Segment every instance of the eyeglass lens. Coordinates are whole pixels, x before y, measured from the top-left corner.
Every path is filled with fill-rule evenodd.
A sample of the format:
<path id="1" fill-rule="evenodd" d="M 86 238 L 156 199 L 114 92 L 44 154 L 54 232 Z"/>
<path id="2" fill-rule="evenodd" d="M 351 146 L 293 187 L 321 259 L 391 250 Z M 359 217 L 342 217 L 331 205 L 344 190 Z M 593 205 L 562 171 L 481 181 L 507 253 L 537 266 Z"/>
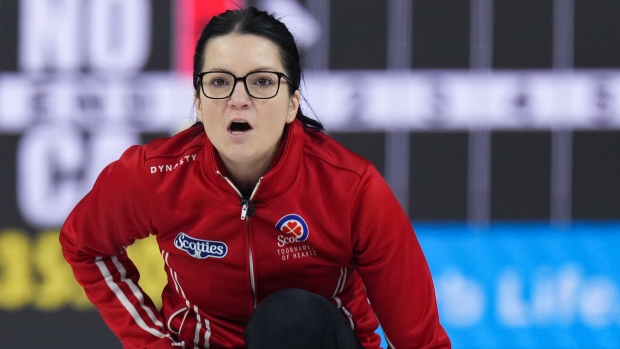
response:
<path id="1" fill-rule="evenodd" d="M 280 82 L 278 74 L 271 72 L 254 72 L 249 74 L 245 78 L 245 82 L 246 90 L 251 97 L 264 99 L 273 97 L 278 93 Z M 218 99 L 228 98 L 231 95 L 236 84 L 236 77 L 230 73 L 224 72 L 208 72 L 203 75 L 202 80 L 202 89 L 206 97 Z"/>

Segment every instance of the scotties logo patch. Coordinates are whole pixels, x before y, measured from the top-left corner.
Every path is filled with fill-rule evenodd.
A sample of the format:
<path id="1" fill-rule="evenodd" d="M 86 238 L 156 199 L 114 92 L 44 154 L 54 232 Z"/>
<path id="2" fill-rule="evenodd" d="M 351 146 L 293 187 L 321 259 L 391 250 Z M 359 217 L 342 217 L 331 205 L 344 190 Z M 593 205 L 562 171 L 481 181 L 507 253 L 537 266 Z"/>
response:
<path id="1" fill-rule="evenodd" d="M 280 219 L 277 223 L 276 228 L 283 233 L 277 236 L 277 255 L 284 261 L 295 260 L 310 257 L 317 256 L 317 250 L 308 242 L 304 243 L 309 237 L 309 229 L 307 224 L 303 218 L 296 214 L 288 214 Z"/>
<path id="2" fill-rule="evenodd" d="M 224 242 L 204 240 L 194 238 L 182 232 L 176 236 L 174 243 L 175 247 L 186 252 L 192 257 L 200 259 L 205 259 L 209 257 L 218 258 L 222 258 L 227 255 L 228 250 L 227 246 Z"/>
<path id="3" fill-rule="evenodd" d="M 276 224 L 276 228 L 286 234 L 279 237 L 279 241 L 284 244 L 296 242 L 301 242 L 306 241 L 309 235 L 309 230 L 307 225 L 304 219 L 300 216 L 296 214 L 288 214 L 280 219 Z"/>

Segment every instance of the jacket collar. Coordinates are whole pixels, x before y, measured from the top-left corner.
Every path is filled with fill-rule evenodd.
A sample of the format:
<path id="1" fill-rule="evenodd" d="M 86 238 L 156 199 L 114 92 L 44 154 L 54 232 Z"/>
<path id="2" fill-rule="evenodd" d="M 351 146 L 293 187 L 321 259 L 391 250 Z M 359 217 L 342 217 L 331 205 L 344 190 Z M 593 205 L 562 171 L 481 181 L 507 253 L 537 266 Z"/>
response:
<path id="1" fill-rule="evenodd" d="M 270 170 L 264 175 L 260 181 L 260 185 L 252 200 L 264 202 L 274 198 L 286 192 L 294 183 L 298 174 L 302 159 L 305 131 L 304 127 L 300 121 L 296 119 L 289 125 L 285 129 L 283 139 L 275 156 Z M 236 197 L 240 196 L 224 178 L 226 171 L 221 158 L 208 138 L 205 135 L 203 146 L 203 173 L 206 179 L 222 190 Z"/>

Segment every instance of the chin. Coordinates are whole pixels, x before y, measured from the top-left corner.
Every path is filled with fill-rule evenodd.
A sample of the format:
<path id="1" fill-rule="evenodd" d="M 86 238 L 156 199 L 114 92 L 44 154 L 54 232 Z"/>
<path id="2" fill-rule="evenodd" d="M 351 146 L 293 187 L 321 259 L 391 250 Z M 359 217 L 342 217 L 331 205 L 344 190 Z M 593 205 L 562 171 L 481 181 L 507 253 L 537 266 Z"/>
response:
<path id="1" fill-rule="evenodd" d="M 226 152 L 224 153 L 227 158 L 233 161 L 238 162 L 244 162 L 251 161 L 256 158 L 257 154 L 253 152 L 249 152 L 245 151 L 241 150 L 243 151 L 234 151 Z M 243 149 L 246 150 L 248 149 Z"/>

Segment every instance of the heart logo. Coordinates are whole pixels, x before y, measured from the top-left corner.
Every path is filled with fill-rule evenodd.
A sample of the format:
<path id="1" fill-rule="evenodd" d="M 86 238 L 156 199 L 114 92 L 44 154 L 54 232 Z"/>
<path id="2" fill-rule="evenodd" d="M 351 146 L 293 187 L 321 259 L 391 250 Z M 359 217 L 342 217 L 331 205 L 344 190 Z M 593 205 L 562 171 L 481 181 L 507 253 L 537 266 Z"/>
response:
<path id="1" fill-rule="evenodd" d="M 288 243 L 301 242 L 305 241 L 308 239 L 310 231 L 306 222 L 300 215 L 296 214 L 287 214 L 278 220 L 276 224 L 276 228 L 287 236 L 282 235 L 281 238 L 288 240 L 292 240 Z"/>
<path id="2" fill-rule="evenodd" d="M 296 221 L 289 221 L 282 227 L 282 231 L 285 233 L 294 235 L 296 238 L 300 238 L 303 234 L 303 227 Z"/>

